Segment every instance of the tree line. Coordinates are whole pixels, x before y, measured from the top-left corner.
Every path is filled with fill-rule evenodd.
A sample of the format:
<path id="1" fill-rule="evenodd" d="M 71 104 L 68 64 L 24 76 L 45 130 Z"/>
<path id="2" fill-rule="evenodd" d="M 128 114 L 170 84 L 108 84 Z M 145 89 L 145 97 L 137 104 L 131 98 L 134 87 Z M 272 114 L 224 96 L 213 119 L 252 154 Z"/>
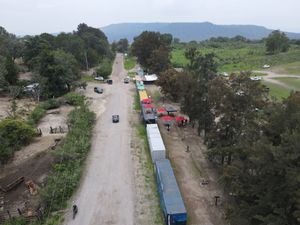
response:
<path id="1" fill-rule="evenodd" d="M 26 68 L 34 73 L 34 81 L 39 83 L 42 96 L 46 98 L 54 96 L 59 96 L 69 91 L 77 85 L 80 78 L 80 70 L 97 66 L 102 62 L 111 62 L 113 58 L 113 52 L 112 52 L 106 36 L 101 30 L 94 28 L 83 23 L 78 25 L 77 30 L 70 33 L 61 33 L 56 36 L 46 33 L 40 35 L 18 38 L 14 35 L 7 32 L 4 28 L 0 27 L 0 87 L 5 88 L 9 86 L 17 85 L 19 81 L 17 76 L 20 68 L 15 64 L 15 59 L 20 58 L 22 59 Z"/>
<path id="2" fill-rule="evenodd" d="M 165 36 L 157 32 L 144 32 L 135 38 L 131 48 L 132 53 L 136 56 L 139 63 L 149 72 L 154 72 L 159 75 L 158 84 L 163 94 L 173 100 L 180 103 L 181 111 L 189 116 L 191 124 L 197 129 L 199 135 L 203 135 L 203 139 L 207 147 L 207 157 L 220 171 L 220 181 L 227 194 L 226 217 L 234 224 L 252 225 L 287 224 L 295 225 L 300 223 L 300 199 L 299 195 L 300 187 L 300 180 L 298 175 L 300 171 L 300 153 L 299 149 L 300 125 L 300 92 L 291 92 L 289 97 L 281 101 L 269 98 L 269 89 L 260 82 L 251 80 L 251 72 L 232 73 L 228 78 L 217 75 L 216 55 L 212 54 L 202 54 L 194 47 L 186 49 L 185 57 L 190 61 L 181 73 L 170 67 L 170 57 L 171 43 L 178 44 L 179 40 L 172 40 L 172 36 Z M 264 41 L 266 45 L 266 54 L 275 54 L 289 50 L 289 41 L 283 32 L 273 31 Z M 231 43 L 248 42 L 245 38 L 237 36 L 231 39 L 217 38 L 207 41 L 206 44 L 225 42 Z"/>
<path id="3" fill-rule="evenodd" d="M 186 51 L 185 56 L 190 62 L 183 72 L 178 72 L 173 69 L 169 69 L 159 75 L 158 84 L 165 95 L 181 104 L 181 110 L 188 115 L 193 126 L 197 127 L 199 135 L 202 134 L 207 147 L 207 158 L 221 170 L 220 182 L 228 194 L 229 203 L 226 208 L 227 218 L 234 224 L 254 225 L 285 224 L 299 224 L 300 218 L 299 211 L 300 207 L 299 202 L 300 180 L 298 175 L 300 171 L 300 153 L 299 149 L 300 125 L 300 92 L 291 92 L 290 96 L 282 102 L 271 100 L 268 95 L 268 88 L 259 82 L 250 79 L 250 73 L 244 72 L 237 74 L 231 74 L 228 79 L 217 75 L 217 67 L 213 54 L 203 55 L 193 47 Z"/>

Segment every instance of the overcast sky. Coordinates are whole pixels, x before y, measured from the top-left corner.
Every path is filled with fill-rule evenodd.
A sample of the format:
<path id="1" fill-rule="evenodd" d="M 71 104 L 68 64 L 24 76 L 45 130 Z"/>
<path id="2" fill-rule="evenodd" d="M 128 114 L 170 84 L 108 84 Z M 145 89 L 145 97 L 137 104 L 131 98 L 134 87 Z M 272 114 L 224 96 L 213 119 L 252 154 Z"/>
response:
<path id="1" fill-rule="evenodd" d="M 245 24 L 262 25 L 268 28 L 294 32 L 300 32 L 300 0 L 105 0 L 4 0 L 0 0 L 0 25 L 10 32 L 20 35 L 29 34 L 38 34 L 43 32 L 54 33 L 63 31 L 68 32 L 76 29 L 78 24 L 83 22 L 94 27 L 100 27 L 114 23 L 129 22 L 202 22 L 207 21 L 219 24 Z"/>

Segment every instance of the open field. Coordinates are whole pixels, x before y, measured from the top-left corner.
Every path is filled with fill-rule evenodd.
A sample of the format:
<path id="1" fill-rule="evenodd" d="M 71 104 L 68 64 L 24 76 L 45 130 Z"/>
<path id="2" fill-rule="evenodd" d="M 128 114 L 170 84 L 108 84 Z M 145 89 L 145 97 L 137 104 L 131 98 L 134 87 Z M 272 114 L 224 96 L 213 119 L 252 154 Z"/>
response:
<path id="1" fill-rule="evenodd" d="M 296 90 L 300 90 L 300 80 L 299 78 L 291 77 L 280 77 L 276 78 L 272 78 L 279 81 L 289 86 L 293 89 Z"/>
<path id="2" fill-rule="evenodd" d="M 279 85 L 268 82 L 263 82 L 263 84 L 267 86 L 270 90 L 270 96 L 272 96 L 279 100 L 282 100 L 280 99 L 285 98 L 289 96 L 290 90 L 286 89 L 286 88 Z"/>
<path id="3" fill-rule="evenodd" d="M 265 49 L 263 44 L 251 44 L 245 43 L 241 46 L 227 46 L 215 48 L 206 46 L 198 46 L 197 48 L 202 54 L 213 53 L 216 55 L 216 60 L 219 66 L 218 69 L 221 72 L 225 71 L 229 72 L 251 70 L 256 70 L 260 69 L 264 64 L 268 64 L 272 66 L 279 65 L 283 65 L 285 70 L 290 73 L 295 73 L 300 70 L 300 48 L 297 46 L 292 46 L 288 52 L 274 55 L 265 55 Z M 179 46 L 174 47 L 171 53 L 171 61 L 174 67 L 181 67 L 185 66 L 188 62 L 184 55 L 184 53 L 188 46 Z M 277 69 L 282 67 L 276 67 Z"/>
<path id="4" fill-rule="evenodd" d="M 296 61 L 296 62 L 285 64 L 274 68 L 273 70 L 278 73 L 290 74 L 295 75 L 300 75 L 300 61 Z"/>

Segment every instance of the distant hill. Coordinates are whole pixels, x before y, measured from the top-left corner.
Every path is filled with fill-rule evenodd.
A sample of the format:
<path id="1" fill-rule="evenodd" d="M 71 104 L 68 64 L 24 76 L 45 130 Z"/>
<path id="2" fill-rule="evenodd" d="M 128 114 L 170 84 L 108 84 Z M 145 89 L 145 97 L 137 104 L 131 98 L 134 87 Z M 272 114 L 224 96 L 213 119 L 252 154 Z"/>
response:
<path id="1" fill-rule="evenodd" d="M 206 22 L 201 23 L 126 23 L 114 24 L 103 27 L 101 29 L 106 35 L 110 42 L 123 38 L 127 38 L 131 43 L 135 36 L 137 36 L 142 32 L 146 30 L 149 31 L 157 31 L 161 33 L 171 33 L 175 37 L 179 38 L 181 41 L 188 42 L 193 40 L 200 41 L 208 39 L 212 37 L 233 37 L 237 35 L 241 35 L 249 39 L 254 40 L 261 39 L 268 36 L 272 30 L 262 26 L 250 25 L 217 25 L 212 23 Z M 294 39 L 300 39 L 300 34 L 298 33 L 285 32 L 289 38 Z"/>

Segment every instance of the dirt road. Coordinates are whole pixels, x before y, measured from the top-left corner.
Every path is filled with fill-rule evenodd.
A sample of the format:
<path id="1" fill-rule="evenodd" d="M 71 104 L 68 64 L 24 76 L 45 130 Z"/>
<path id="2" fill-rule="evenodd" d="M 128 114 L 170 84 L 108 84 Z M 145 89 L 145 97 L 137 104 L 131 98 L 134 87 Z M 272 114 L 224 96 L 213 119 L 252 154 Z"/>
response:
<path id="1" fill-rule="evenodd" d="M 71 217 L 71 212 L 65 217 L 65 225 L 100 225 L 109 224 L 130 225 L 134 224 L 134 191 L 133 170 L 130 152 L 130 139 L 131 129 L 129 124 L 129 120 L 132 107 L 132 98 L 130 92 L 130 86 L 123 83 L 123 79 L 126 73 L 123 66 L 123 56 L 118 54 L 115 61 L 112 75 L 113 85 L 103 84 L 104 92 L 107 92 L 107 100 L 106 109 L 103 113 L 97 120 L 94 131 L 94 136 L 91 151 L 86 163 L 86 168 L 84 172 L 80 187 L 74 197 L 74 201 L 78 205 L 79 211 L 74 221 Z M 112 114 L 120 114 L 120 123 L 112 123 Z"/>
<path id="2" fill-rule="evenodd" d="M 291 89 L 291 90 L 296 88 L 284 83 L 279 80 L 273 79 L 276 78 L 284 78 L 282 77 L 296 78 L 300 79 L 300 75 L 293 75 L 278 73 L 271 71 L 253 71 L 255 72 L 262 73 L 266 73 L 267 75 L 262 77 L 263 80 L 267 82 L 275 84 L 284 87 L 282 88 Z"/>

